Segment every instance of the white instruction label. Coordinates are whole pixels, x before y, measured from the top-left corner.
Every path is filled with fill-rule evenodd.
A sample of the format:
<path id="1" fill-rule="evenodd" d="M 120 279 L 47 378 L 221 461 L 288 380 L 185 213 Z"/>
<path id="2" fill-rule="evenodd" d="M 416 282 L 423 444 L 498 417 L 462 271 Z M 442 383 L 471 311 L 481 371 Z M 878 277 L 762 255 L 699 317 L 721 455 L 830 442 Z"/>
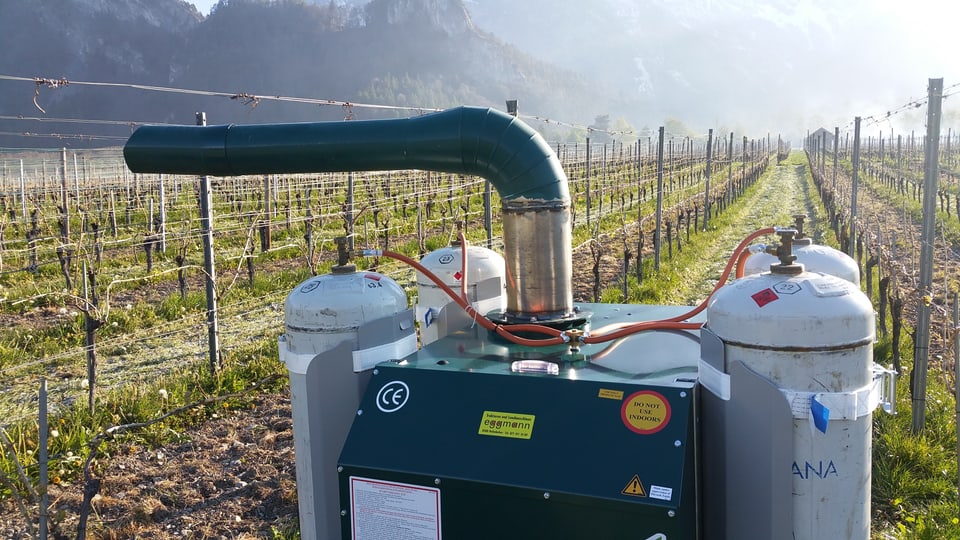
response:
<path id="1" fill-rule="evenodd" d="M 672 488 L 668 487 L 661 486 L 655 485 L 650 485 L 649 497 L 651 498 L 668 501 L 672 500 Z"/>
<path id="2" fill-rule="evenodd" d="M 806 283 L 810 285 L 817 297 L 831 297 L 847 295 L 851 292 L 851 288 L 846 280 L 829 275 L 821 275 L 815 280 L 808 280 Z"/>
<path id="3" fill-rule="evenodd" d="M 440 489 L 359 477 L 350 477 L 351 526 L 352 540 L 388 540 L 398 538 L 413 540 L 441 540 L 440 509 Z"/>

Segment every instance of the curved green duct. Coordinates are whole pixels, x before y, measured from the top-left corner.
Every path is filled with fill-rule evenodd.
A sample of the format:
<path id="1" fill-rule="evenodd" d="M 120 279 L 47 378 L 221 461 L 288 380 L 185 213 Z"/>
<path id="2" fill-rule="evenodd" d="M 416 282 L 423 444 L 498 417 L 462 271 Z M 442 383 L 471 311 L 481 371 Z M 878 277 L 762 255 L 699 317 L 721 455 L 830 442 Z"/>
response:
<path id="1" fill-rule="evenodd" d="M 517 118 L 489 108 L 461 107 L 419 117 L 384 120 L 250 125 L 188 126 L 142 126 L 133 133 L 124 148 L 124 157 L 131 172 L 225 176 L 256 174 L 363 171 L 418 169 L 480 176 L 490 181 L 503 199 L 527 198 L 546 200 L 569 200 L 566 177 L 558 158 L 540 135 Z"/>
<path id="2" fill-rule="evenodd" d="M 573 314 L 570 200 L 566 176 L 555 153 L 537 132 L 513 116 L 489 108 L 461 107 L 413 118 L 382 120 L 251 125 L 192 126 L 142 126 L 134 132 L 124 147 L 124 157 L 131 172 L 224 176 L 259 174 L 362 171 L 417 169 L 479 176 L 489 180 L 501 196 L 506 277 L 506 319 L 518 321 L 546 321 L 567 319 Z"/>

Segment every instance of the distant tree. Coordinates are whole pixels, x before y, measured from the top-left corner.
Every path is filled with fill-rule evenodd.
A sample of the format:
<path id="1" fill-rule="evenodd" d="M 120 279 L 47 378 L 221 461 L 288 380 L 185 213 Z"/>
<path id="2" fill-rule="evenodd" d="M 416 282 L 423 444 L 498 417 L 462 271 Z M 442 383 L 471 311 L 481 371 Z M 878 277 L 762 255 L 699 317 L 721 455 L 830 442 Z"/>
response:
<path id="1" fill-rule="evenodd" d="M 627 143 L 632 143 L 638 141 L 638 134 L 636 129 L 623 117 L 618 117 L 612 125 L 611 130 L 616 133 L 615 137 L 620 141 Z"/>
<path id="2" fill-rule="evenodd" d="M 587 132 L 585 128 L 558 124 L 546 122 L 530 122 L 529 126 L 538 132 L 549 145 L 555 150 L 558 144 L 563 145 L 578 143 L 582 143 L 586 140 Z"/>
<path id="3" fill-rule="evenodd" d="M 747 133 L 744 127 L 738 123 L 737 123 L 732 126 L 724 124 L 713 130 L 715 138 L 719 138 L 728 140 L 731 132 L 734 133 L 735 140 L 741 139 Z"/>
<path id="4" fill-rule="evenodd" d="M 588 126 L 589 136 L 592 142 L 597 142 L 602 143 L 612 141 L 613 137 L 607 132 L 611 131 L 610 118 L 609 114 L 596 116 L 594 123 Z"/>
<path id="5" fill-rule="evenodd" d="M 389 73 L 381 77 L 374 78 L 368 86 L 358 92 L 359 98 L 366 102 L 399 106 L 433 108 L 446 108 L 468 103 L 476 103 L 481 100 L 466 84 L 457 80 L 457 77 L 431 77 L 427 79 L 418 75 L 412 75 L 405 73 L 401 78 Z"/>
<path id="6" fill-rule="evenodd" d="M 585 143 L 588 136 L 588 131 L 581 129 L 576 129 L 571 131 L 571 137 L 573 138 L 574 142 L 578 142 Z"/>
<path id="7" fill-rule="evenodd" d="M 326 14 L 329 20 L 330 28 L 331 30 L 338 31 L 345 29 L 348 23 L 350 10 L 346 5 L 338 5 L 336 0 L 330 0 L 330 1 L 326 8 Z"/>
<path id="8" fill-rule="evenodd" d="M 683 122 L 675 118 L 668 118 L 664 121 L 665 135 L 668 137 L 680 137 L 695 136 L 699 134 L 691 129 Z"/>

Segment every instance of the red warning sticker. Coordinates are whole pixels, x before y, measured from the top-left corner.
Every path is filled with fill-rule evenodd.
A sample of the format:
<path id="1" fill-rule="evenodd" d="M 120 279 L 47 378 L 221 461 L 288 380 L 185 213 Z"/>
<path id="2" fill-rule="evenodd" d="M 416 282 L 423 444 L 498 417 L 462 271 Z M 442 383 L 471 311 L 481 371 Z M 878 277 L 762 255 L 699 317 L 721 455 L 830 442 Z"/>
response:
<path id="1" fill-rule="evenodd" d="M 770 287 L 761 291 L 750 296 L 756 303 L 761 308 L 770 303 L 774 301 L 779 299 L 779 297 Z"/>
<path id="2" fill-rule="evenodd" d="M 671 414 L 671 408 L 669 403 L 663 395 L 655 391 L 645 390 L 633 393 L 624 401 L 621 407 L 621 418 L 625 426 L 633 432 L 643 435 L 653 434 L 663 429 L 669 422 Z"/>

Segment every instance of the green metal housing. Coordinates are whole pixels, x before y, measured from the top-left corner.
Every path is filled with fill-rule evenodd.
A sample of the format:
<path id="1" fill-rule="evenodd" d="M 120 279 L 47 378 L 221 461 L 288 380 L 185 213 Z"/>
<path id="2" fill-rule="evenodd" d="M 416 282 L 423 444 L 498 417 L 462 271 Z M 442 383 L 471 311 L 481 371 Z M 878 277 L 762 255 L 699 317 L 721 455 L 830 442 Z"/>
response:
<path id="1" fill-rule="evenodd" d="M 429 489 L 437 494 L 437 537 L 460 539 L 553 539 L 616 538 L 677 540 L 700 538 L 696 384 L 699 341 L 695 332 L 646 332 L 609 344 L 591 345 L 573 353 L 567 345 L 545 349 L 513 345 L 476 328 L 459 331 L 426 347 L 401 362 L 380 363 L 375 371 L 341 454 L 339 466 L 343 538 L 375 538 L 353 534 L 359 523 L 375 524 L 386 503 L 371 512 L 351 489 L 355 481 L 375 482 L 401 490 Z M 589 304 L 598 325 L 676 316 L 682 308 Z M 631 428 L 624 414 L 634 398 L 647 394 L 670 409 L 644 433 Z M 377 405 L 386 390 L 401 383 L 406 390 L 402 407 L 386 412 Z M 485 433 L 484 420 L 491 414 L 521 419 L 513 431 Z M 520 361 L 545 362 L 557 366 L 556 374 L 516 371 Z M 405 520 L 402 509 L 387 518 Z M 398 532 L 406 526 L 394 523 Z"/>

